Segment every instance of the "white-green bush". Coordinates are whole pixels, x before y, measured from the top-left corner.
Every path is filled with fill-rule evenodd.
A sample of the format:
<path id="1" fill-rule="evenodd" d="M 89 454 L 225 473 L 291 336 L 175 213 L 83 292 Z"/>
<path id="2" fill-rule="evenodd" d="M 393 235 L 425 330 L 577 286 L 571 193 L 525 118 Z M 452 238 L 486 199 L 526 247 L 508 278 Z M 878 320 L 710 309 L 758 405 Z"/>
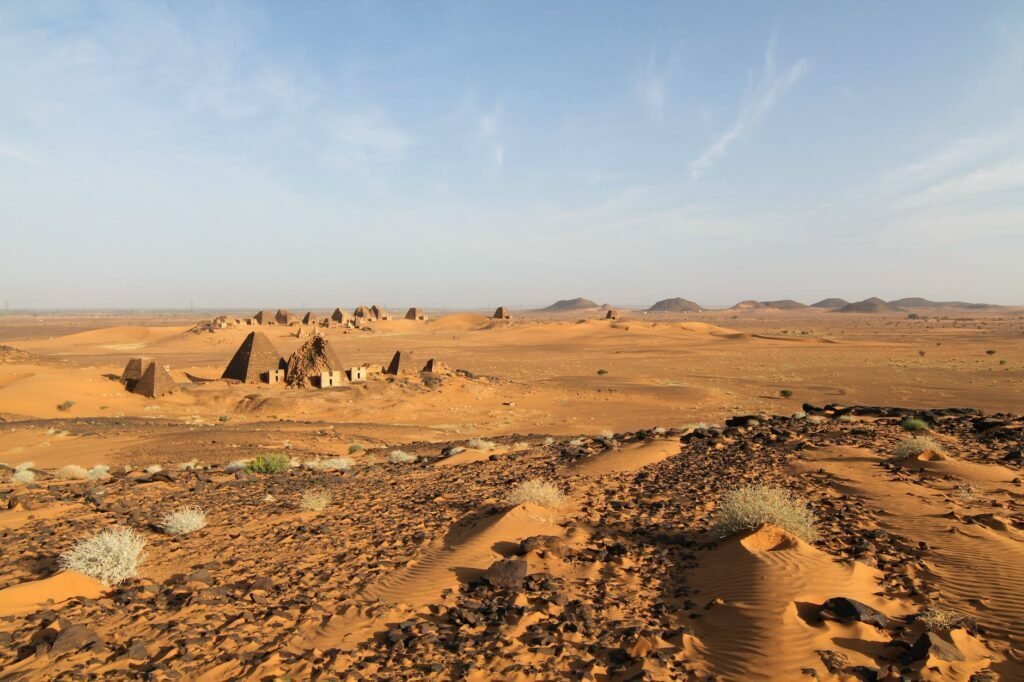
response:
<path id="1" fill-rule="evenodd" d="M 331 494 L 323 490 L 308 490 L 304 492 L 300 501 L 300 508 L 307 511 L 314 511 L 319 512 L 326 508 L 332 499 Z"/>
<path id="2" fill-rule="evenodd" d="M 63 480 L 82 480 L 88 478 L 89 474 L 88 470 L 81 466 L 77 465 L 66 465 L 56 472 L 56 478 Z"/>
<path id="3" fill-rule="evenodd" d="M 805 502 L 796 497 L 787 489 L 766 485 L 755 484 L 741 487 L 727 492 L 719 503 L 714 519 L 715 533 L 722 538 L 744 531 L 757 529 L 766 524 L 777 526 L 809 542 L 814 541 L 818 536 L 815 516 Z"/>
<path id="4" fill-rule="evenodd" d="M 935 441 L 927 437 L 919 436 L 906 439 L 897 445 L 892 453 L 898 458 L 904 458 L 913 457 L 927 451 L 939 453 L 943 452 L 942 447 Z"/>
<path id="5" fill-rule="evenodd" d="M 389 457 L 389 462 L 396 464 L 407 464 L 416 462 L 418 458 L 414 455 L 413 455 L 397 449 L 390 452 Z"/>
<path id="6" fill-rule="evenodd" d="M 71 550 L 58 558 L 61 569 L 74 571 L 90 576 L 107 585 L 117 585 L 136 575 L 139 564 L 144 560 L 146 540 L 132 528 L 114 527 L 106 529 L 89 539 L 80 540 Z"/>
<path id="7" fill-rule="evenodd" d="M 317 460 L 311 460 L 304 463 L 305 468 L 315 471 L 346 471 L 351 469 L 354 465 L 353 460 L 345 457 L 335 457 Z"/>
<path id="8" fill-rule="evenodd" d="M 207 526 L 206 512 L 197 506 L 187 506 L 166 514 L 158 525 L 164 532 L 174 535 L 186 535 Z"/>
<path id="9" fill-rule="evenodd" d="M 487 451 L 494 449 L 497 445 L 494 442 L 478 438 L 474 438 L 467 442 L 467 446 L 472 449 Z"/>
<path id="10" fill-rule="evenodd" d="M 106 465 L 96 465 L 88 471 L 88 478 L 92 480 L 98 480 L 107 477 L 109 474 L 110 467 Z"/>
<path id="11" fill-rule="evenodd" d="M 34 483 L 36 479 L 36 475 L 32 469 L 22 469 L 20 470 L 16 470 L 12 477 L 12 481 L 15 483 L 24 484 L 29 484 Z"/>
<path id="12" fill-rule="evenodd" d="M 521 483 L 512 490 L 506 498 L 506 502 L 513 506 L 526 503 L 553 508 L 560 508 L 566 504 L 567 498 L 560 488 L 553 483 L 540 479 L 531 479 Z"/>

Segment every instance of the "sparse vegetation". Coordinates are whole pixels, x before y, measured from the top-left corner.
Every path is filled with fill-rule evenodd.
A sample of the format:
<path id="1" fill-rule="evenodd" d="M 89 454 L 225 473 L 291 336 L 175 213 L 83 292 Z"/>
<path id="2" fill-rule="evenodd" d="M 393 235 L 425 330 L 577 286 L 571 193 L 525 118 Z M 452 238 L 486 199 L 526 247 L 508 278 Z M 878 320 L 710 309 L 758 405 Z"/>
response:
<path id="1" fill-rule="evenodd" d="M 70 411 L 72 407 L 76 404 L 74 400 L 65 400 L 56 406 L 59 411 L 65 412 Z"/>
<path id="2" fill-rule="evenodd" d="M 521 483 L 511 491 L 506 500 L 508 504 L 513 506 L 526 503 L 552 508 L 559 508 L 564 506 L 567 500 L 566 496 L 558 486 L 542 479 L 531 479 Z"/>
<path id="3" fill-rule="evenodd" d="M 990 356 L 991 356 L 995 355 L 997 351 L 995 350 L 989 349 L 991 350 L 986 350 L 985 353 Z"/>
<path id="4" fill-rule="evenodd" d="M 929 451 L 939 453 L 943 452 L 942 447 L 936 442 L 930 438 L 918 436 L 906 439 L 897 445 L 893 452 L 896 457 L 901 459 L 916 456 L 924 452 Z"/>
<path id="5" fill-rule="evenodd" d="M 312 511 L 319 512 L 326 508 L 331 502 L 331 495 L 327 491 L 321 490 L 306 490 L 303 494 L 299 504 L 300 508 L 306 511 Z"/>
<path id="6" fill-rule="evenodd" d="M 478 450 L 487 451 L 494 449 L 497 446 L 494 442 L 478 438 L 474 438 L 467 442 L 467 447 Z"/>
<path id="7" fill-rule="evenodd" d="M 931 631 L 947 631 L 966 626 L 970 623 L 970 618 L 954 610 L 935 606 L 928 606 L 918 613 L 916 619 L 924 624 L 927 629 Z"/>
<path id="8" fill-rule="evenodd" d="M 228 473 L 235 473 L 241 471 L 247 470 L 249 464 L 249 460 L 236 460 L 231 462 L 225 466 L 225 471 Z"/>
<path id="9" fill-rule="evenodd" d="M 158 464 L 153 464 L 148 466 L 144 469 L 145 473 L 150 474 L 154 474 L 163 471 L 163 467 Z"/>
<path id="10" fill-rule="evenodd" d="M 26 461 L 18 464 L 14 467 L 15 471 L 19 472 L 31 469 L 35 466 L 33 461 Z"/>
<path id="11" fill-rule="evenodd" d="M 100 464 L 92 467 L 87 473 L 89 479 L 96 480 L 107 477 L 109 474 L 110 466 Z"/>
<path id="12" fill-rule="evenodd" d="M 596 373 L 601 376 L 607 375 L 608 371 L 605 369 L 598 369 Z"/>
<path id="13" fill-rule="evenodd" d="M 56 472 L 56 478 L 63 480 L 82 480 L 89 477 L 89 471 L 84 467 L 77 465 L 66 465 Z"/>
<path id="14" fill-rule="evenodd" d="M 956 485 L 953 490 L 953 496 L 958 499 L 965 502 L 969 502 L 975 499 L 981 493 L 981 489 L 975 484 L 969 481 L 964 481 Z"/>
<path id="15" fill-rule="evenodd" d="M 779 391 L 779 393 L 782 398 L 791 398 L 793 395 L 793 391 L 789 389 L 783 389 Z"/>
<path id="16" fill-rule="evenodd" d="M 218 421 L 222 423 L 226 423 L 226 422 L 230 421 L 231 417 L 228 415 L 222 415 L 218 417 Z"/>
<path id="17" fill-rule="evenodd" d="M 343 457 L 333 457 L 324 459 L 307 461 L 303 464 L 307 468 L 314 471 L 346 471 L 351 469 L 354 465 L 353 460 Z"/>
<path id="18" fill-rule="evenodd" d="M 186 535 L 207 526 L 206 513 L 199 506 L 187 506 L 166 514 L 158 525 L 164 532 L 174 535 Z"/>
<path id="19" fill-rule="evenodd" d="M 825 417 L 821 415 L 809 415 L 805 417 L 807 421 L 813 424 L 822 424 L 827 421 Z"/>
<path id="20" fill-rule="evenodd" d="M 419 457 L 416 456 L 397 449 L 391 451 L 389 454 L 389 462 L 396 464 L 408 464 L 416 462 Z"/>
<path id="21" fill-rule="evenodd" d="M 60 556 L 59 564 L 62 569 L 79 572 L 94 578 L 109 586 L 117 585 L 136 575 L 138 566 L 145 558 L 144 548 L 147 541 L 133 529 L 122 527 L 113 527 L 104 530 L 91 538 L 78 541 L 71 551 Z"/>
<path id="22" fill-rule="evenodd" d="M 251 460 L 246 464 L 246 470 L 252 473 L 265 474 L 275 474 L 287 470 L 291 464 L 290 460 L 285 454 L 273 453 L 275 454 L 258 455 Z"/>
<path id="23" fill-rule="evenodd" d="M 926 431 L 930 428 L 927 422 L 920 418 L 908 417 L 903 420 L 900 425 L 905 430 L 915 432 Z"/>
<path id="24" fill-rule="evenodd" d="M 719 503 L 714 523 L 714 534 L 723 538 L 742 531 L 755 530 L 766 524 L 774 525 L 795 535 L 808 542 L 812 542 L 818 538 L 815 516 L 805 502 L 796 497 L 787 489 L 773 486 L 756 484 L 741 487 L 727 492 Z"/>
<path id="25" fill-rule="evenodd" d="M 348 450 L 349 454 L 354 454 L 362 451 L 365 449 L 364 446 L 358 443 L 354 443 L 349 446 Z"/>
<path id="26" fill-rule="evenodd" d="M 20 470 L 16 470 L 12 477 L 12 482 L 27 485 L 35 482 L 36 476 L 33 470 L 29 469 L 22 469 Z"/>

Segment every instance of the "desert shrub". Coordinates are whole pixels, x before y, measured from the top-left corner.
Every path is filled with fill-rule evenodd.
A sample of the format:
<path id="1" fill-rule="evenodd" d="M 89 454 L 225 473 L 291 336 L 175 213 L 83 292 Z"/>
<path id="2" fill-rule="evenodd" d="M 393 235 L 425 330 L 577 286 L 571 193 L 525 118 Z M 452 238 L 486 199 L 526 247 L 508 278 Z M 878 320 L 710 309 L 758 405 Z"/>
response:
<path id="1" fill-rule="evenodd" d="M 549 436 L 544 439 L 543 443 L 547 446 L 553 445 L 555 443 L 555 439 L 554 438 Z"/>
<path id="2" fill-rule="evenodd" d="M 192 458 L 192 460 L 178 464 L 179 470 L 184 471 L 190 471 L 200 469 L 202 468 L 198 460 Z"/>
<path id="3" fill-rule="evenodd" d="M 122 527 L 112 527 L 104 530 L 91 538 L 78 541 L 70 551 L 60 556 L 59 564 L 62 569 L 79 572 L 94 578 L 107 585 L 117 585 L 136 575 L 138 566 L 145 558 L 144 548 L 147 541 L 133 529 Z"/>
<path id="4" fill-rule="evenodd" d="M 354 454 L 362 451 L 365 449 L 364 446 L 358 443 L 354 443 L 349 446 L 348 450 L 349 454 Z"/>
<path id="5" fill-rule="evenodd" d="M 972 501 L 981 494 L 981 489 L 974 483 L 967 481 L 958 484 L 954 487 L 953 492 L 954 497 L 966 502 Z"/>
<path id="6" fill-rule="evenodd" d="M 59 411 L 65 412 L 69 411 L 76 403 L 72 400 L 66 400 L 56 406 Z"/>
<path id="7" fill-rule="evenodd" d="M 205 527 L 207 523 L 205 512 L 199 506 L 187 506 L 166 514 L 158 525 L 164 532 L 174 535 L 185 535 Z"/>
<path id="8" fill-rule="evenodd" d="M 414 455 L 396 449 L 389 453 L 389 462 L 396 464 L 407 464 L 416 462 L 418 458 Z"/>
<path id="9" fill-rule="evenodd" d="M 804 419 L 807 417 L 807 413 L 803 411 L 798 411 L 800 412 L 796 412 L 790 417 L 793 419 Z"/>
<path id="10" fill-rule="evenodd" d="M 918 418 L 906 418 L 900 424 L 903 429 L 914 432 L 923 431 L 927 431 L 929 427 L 927 422 Z"/>
<path id="11" fill-rule="evenodd" d="M 36 475 L 32 469 L 22 469 L 20 470 L 16 470 L 12 477 L 12 482 L 22 484 L 29 484 L 34 483 L 36 479 Z"/>
<path id="12" fill-rule="evenodd" d="M 793 391 L 788 389 L 783 389 L 779 391 L 780 396 L 784 398 L 789 398 L 793 396 Z"/>
<path id="13" fill-rule="evenodd" d="M 319 512 L 326 508 L 331 501 L 331 495 L 327 491 L 319 490 L 308 490 L 303 493 L 299 504 L 300 508 L 306 511 L 314 511 Z"/>
<path id="14" fill-rule="evenodd" d="M 567 498 L 558 486 L 550 482 L 540 479 L 531 479 L 521 483 L 509 493 L 506 499 L 507 503 L 512 506 L 527 503 L 553 508 L 559 508 L 565 505 Z"/>
<path id="15" fill-rule="evenodd" d="M 723 538 L 742 531 L 755 530 L 765 524 L 771 524 L 789 532 L 809 542 L 814 541 L 819 536 L 815 526 L 815 517 L 804 501 L 797 498 L 788 489 L 766 485 L 755 484 L 741 487 L 727 492 L 719 503 L 714 522 L 714 533 Z"/>
<path id="16" fill-rule="evenodd" d="M 598 369 L 596 373 L 601 376 L 607 375 L 608 371 L 605 369 Z"/>
<path id="17" fill-rule="evenodd" d="M 222 415 L 218 417 L 218 421 L 222 423 L 226 423 L 226 422 L 230 421 L 231 417 L 228 415 Z"/>
<path id="18" fill-rule="evenodd" d="M 304 466 L 309 469 L 315 471 L 347 471 L 353 467 L 354 463 L 351 459 L 343 457 L 334 457 L 318 460 L 312 460 L 305 463 Z"/>
<path id="19" fill-rule="evenodd" d="M 827 421 L 825 417 L 821 415 L 810 415 L 805 417 L 807 421 L 813 424 L 822 424 Z"/>
<path id="20" fill-rule="evenodd" d="M 146 467 L 144 471 L 149 474 L 154 474 L 163 471 L 163 467 L 158 464 L 153 464 Z"/>
<path id="21" fill-rule="evenodd" d="M 929 438 L 919 436 L 905 439 L 894 448 L 893 454 L 898 458 L 904 458 L 916 456 L 924 452 L 929 451 L 940 453 L 944 450 L 937 442 Z"/>
<path id="22" fill-rule="evenodd" d="M 581 447 L 585 444 L 585 440 L 582 438 L 575 438 L 569 441 L 569 445 L 573 447 Z"/>
<path id="23" fill-rule="evenodd" d="M 657 435 L 661 436 L 666 434 L 667 433 L 667 429 L 663 427 L 656 427 L 651 431 L 656 435 Z"/>
<path id="24" fill-rule="evenodd" d="M 266 455 L 258 455 L 246 464 L 246 468 L 249 472 L 263 474 L 272 474 L 279 473 L 288 469 L 291 465 L 290 459 L 286 455 L 280 454 L 268 454 Z"/>
<path id="25" fill-rule="evenodd" d="M 928 606 L 918 613 L 916 619 L 924 624 L 927 629 L 931 631 L 947 631 L 968 625 L 971 621 L 970 618 L 954 610 L 933 606 Z"/>
<path id="26" fill-rule="evenodd" d="M 685 424 L 677 428 L 677 430 L 688 432 L 693 431 L 699 429 L 708 429 L 709 425 L 705 423 L 701 422 L 699 423 L 691 423 Z"/>
<path id="27" fill-rule="evenodd" d="M 35 465 L 33 461 L 27 461 L 17 464 L 13 469 L 18 472 L 33 469 Z"/>
<path id="28" fill-rule="evenodd" d="M 95 480 L 103 478 L 109 475 L 110 466 L 105 465 L 96 465 L 88 471 L 88 478 Z"/>
<path id="29" fill-rule="evenodd" d="M 607 429 L 600 431 L 599 436 L 606 440 L 611 440 L 615 438 L 615 433 L 610 430 Z"/>
<path id="30" fill-rule="evenodd" d="M 995 350 L 987 350 L 985 351 L 987 355 L 991 356 L 995 355 L 997 351 Z"/>
<path id="31" fill-rule="evenodd" d="M 249 460 L 236 460 L 224 466 L 227 473 L 235 473 L 240 471 L 247 470 L 249 465 Z"/>
<path id="32" fill-rule="evenodd" d="M 473 449 L 486 451 L 494 449 L 497 445 L 493 442 L 478 438 L 468 440 L 467 446 Z"/>
<path id="33" fill-rule="evenodd" d="M 89 474 L 88 470 L 81 466 L 77 465 L 67 465 L 57 471 L 56 476 L 58 479 L 67 480 L 80 480 L 88 478 Z"/>

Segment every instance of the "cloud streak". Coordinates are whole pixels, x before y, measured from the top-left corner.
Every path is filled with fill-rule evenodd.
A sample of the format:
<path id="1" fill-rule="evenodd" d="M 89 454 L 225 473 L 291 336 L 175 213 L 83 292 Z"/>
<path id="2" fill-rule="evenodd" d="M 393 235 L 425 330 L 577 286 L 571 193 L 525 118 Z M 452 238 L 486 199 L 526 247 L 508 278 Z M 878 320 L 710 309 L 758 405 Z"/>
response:
<path id="1" fill-rule="evenodd" d="M 775 58 L 776 38 L 773 34 L 766 50 L 761 72 L 756 82 L 752 77 L 748 82 L 741 106 L 732 125 L 715 139 L 690 165 L 691 178 L 698 179 L 723 155 L 731 145 L 759 123 L 761 119 L 773 109 L 781 98 L 800 81 L 807 71 L 809 66 L 806 59 L 800 59 L 779 72 Z"/>

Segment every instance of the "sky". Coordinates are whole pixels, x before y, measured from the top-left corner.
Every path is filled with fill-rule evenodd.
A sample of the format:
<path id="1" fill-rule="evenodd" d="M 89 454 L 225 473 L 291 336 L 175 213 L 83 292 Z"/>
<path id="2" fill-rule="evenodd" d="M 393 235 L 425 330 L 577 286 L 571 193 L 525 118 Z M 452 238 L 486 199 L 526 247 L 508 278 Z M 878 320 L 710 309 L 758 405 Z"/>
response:
<path id="1" fill-rule="evenodd" d="M 9 2 L 0 6 L 0 299 L 15 308 L 335 307 L 362 304 L 467 308 L 535 306 L 577 296 L 627 306 L 680 295 L 710 307 L 747 299 L 896 298 L 908 296 L 1024 305 L 1024 3 L 1013 2 L 382 2 Z"/>

